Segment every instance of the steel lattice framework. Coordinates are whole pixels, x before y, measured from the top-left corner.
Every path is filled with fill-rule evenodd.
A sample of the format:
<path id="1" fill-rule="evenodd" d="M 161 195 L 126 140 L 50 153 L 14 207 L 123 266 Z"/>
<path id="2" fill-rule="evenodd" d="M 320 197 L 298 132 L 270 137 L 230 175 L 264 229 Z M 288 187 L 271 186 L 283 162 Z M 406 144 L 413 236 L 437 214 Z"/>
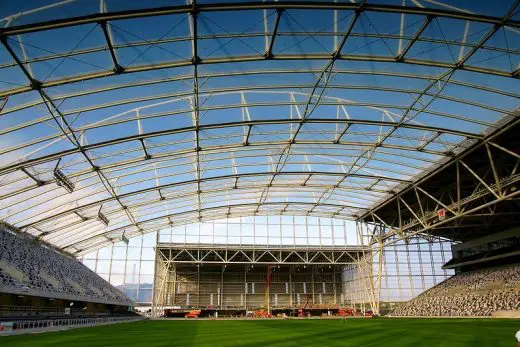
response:
<path id="1" fill-rule="evenodd" d="M 518 123 L 520 25 L 519 0 L 491 8 L 458 8 L 442 2 L 422 0 L 383 4 L 367 1 L 337 2 L 281 1 L 217 3 L 197 2 L 167 6 L 144 8 L 111 8 L 110 2 L 101 0 L 94 9 L 69 0 L 5 16 L 0 33 L 0 219 L 68 252 L 80 255 L 115 241 L 175 225 L 220 218 L 270 214 L 307 215 L 371 221 L 393 231 L 388 236 L 422 233 L 430 225 L 423 210 L 413 225 L 386 219 L 373 212 L 380 207 L 402 199 L 401 193 L 417 188 L 418 181 L 457 160 L 475 146 L 491 146 L 519 160 L 515 150 L 494 144 L 493 139 L 502 130 Z M 482 182 L 485 190 L 499 201 L 512 197 Z M 517 182 L 516 168 L 503 177 L 495 176 L 496 184 Z M 455 210 L 430 193 L 421 191 L 449 211 Z M 459 204 L 455 217 L 464 216 Z"/>

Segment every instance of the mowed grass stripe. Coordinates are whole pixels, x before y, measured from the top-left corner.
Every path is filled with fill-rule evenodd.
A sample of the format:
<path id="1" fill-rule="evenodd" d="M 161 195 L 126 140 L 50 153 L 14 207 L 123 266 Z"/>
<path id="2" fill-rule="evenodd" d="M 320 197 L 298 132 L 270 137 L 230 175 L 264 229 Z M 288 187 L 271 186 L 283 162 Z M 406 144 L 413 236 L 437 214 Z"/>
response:
<path id="1" fill-rule="evenodd" d="M 78 347 L 115 346 L 131 347 L 136 346 L 248 346 L 258 345 L 273 346 L 366 346 L 426 347 L 433 346 L 464 347 L 484 346 L 503 347 L 517 346 L 514 335 L 520 328 L 520 320 L 478 319 L 413 319 L 381 318 L 375 319 L 326 320 L 254 320 L 216 321 L 196 320 L 192 321 L 178 320 L 146 321 L 88 328 L 83 328 L 66 331 L 16 336 L 0 337 L 0 346 L 11 347 L 25 346 L 29 347 L 72 346 Z"/>

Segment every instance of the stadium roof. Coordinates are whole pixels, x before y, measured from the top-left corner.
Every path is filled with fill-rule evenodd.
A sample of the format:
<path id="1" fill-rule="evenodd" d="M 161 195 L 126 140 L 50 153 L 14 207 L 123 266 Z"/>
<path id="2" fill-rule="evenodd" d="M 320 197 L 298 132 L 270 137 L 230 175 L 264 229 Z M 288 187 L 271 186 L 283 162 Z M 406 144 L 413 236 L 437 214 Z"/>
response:
<path id="1" fill-rule="evenodd" d="M 221 218 L 267 214 L 307 215 L 349 219 L 357 219 L 495 131 L 505 122 L 518 117 L 520 61 L 520 1 L 466 2 L 460 7 L 438 0 L 352 1 L 243 1 L 186 3 L 179 1 L 42 1 L 10 2 L 1 10 L 0 54 L 0 219 L 67 251 L 78 254 L 120 239 L 174 225 Z"/>

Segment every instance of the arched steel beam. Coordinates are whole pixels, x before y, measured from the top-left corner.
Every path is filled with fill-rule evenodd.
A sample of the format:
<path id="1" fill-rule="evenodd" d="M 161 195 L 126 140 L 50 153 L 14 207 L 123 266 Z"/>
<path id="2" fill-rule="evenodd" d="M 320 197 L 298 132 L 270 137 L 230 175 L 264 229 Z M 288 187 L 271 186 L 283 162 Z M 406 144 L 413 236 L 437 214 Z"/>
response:
<path id="1" fill-rule="evenodd" d="M 119 144 L 131 141 L 140 140 L 161 136 L 196 131 L 196 126 L 193 126 L 175 129 L 169 129 L 142 134 L 138 134 L 82 146 L 82 151 L 87 151 L 111 145 Z M 55 153 L 13 164 L 0 169 L 0 175 L 12 172 L 22 168 L 36 165 L 55 160 L 61 157 L 80 152 L 79 148 L 74 148 L 67 150 Z M 231 127 L 279 124 L 289 124 L 301 122 L 297 119 L 279 119 L 275 120 L 263 120 L 245 121 L 203 125 L 198 125 L 198 130 L 217 129 Z M 307 119 L 305 123 L 342 124 L 357 124 L 394 127 L 398 125 L 394 122 L 344 119 Z M 439 132 L 467 137 L 467 138 L 480 139 L 482 135 L 477 135 L 469 133 L 448 129 L 404 123 L 399 127 L 432 132 Z M 398 148 L 406 150 L 418 150 L 399 146 L 390 146 L 393 148 Z M 320 143 L 332 143 L 332 141 L 323 141 Z M 309 142 L 297 141 L 295 143 L 307 143 Z M 441 155 L 441 153 L 433 153 L 431 154 Z"/>
<path id="2" fill-rule="evenodd" d="M 326 189 L 334 187 L 334 184 L 323 185 L 319 184 L 268 184 L 234 187 L 229 184 L 227 188 L 217 189 L 205 189 L 201 194 L 204 199 L 205 203 L 218 203 L 224 205 L 229 201 L 229 195 L 233 195 L 233 199 L 255 200 L 254 195 L 260 193 L 268 186 L 272 187 L 271 197 L 278 197 L 294 193 L 294 199 L 316 199 L 312 194 L 320 194 Z M 169 208 L 173 210 L 181 209 L 192 204 L 192 199 L 200 194 L 190 189 L 188 193 L 177 195 L 166 194 L 157 187 L 157 197 L 149 195 L 141 198 L 138 194 L 138 200 L 125 201 L 124 209 L 112 207 L 105 208 L 103 212 L 111 221 L 127 209 L 134 210 L 140 215 L 151 212 L 158 207 L 164 210 L 164 204 L 173 203 Z M 57 220 L 61 226 L 54 226 L 52 233 L 57 232 L 70 227 L 70 220 L 74 224 L 78 216 L 82 219 L 81 227 L 90 218 L 83 213 L 91 216 L 94 209 L 103 206 L 102 198 L 97 206 L 95 201 L 91 203 L 92 206 L 76 206 L 70 209 L 70 203 L 65 203 L 54 208 L 61 211 L 59 216 L 48 216 L 48 211 L 43 211 L 29 216 L 22 213 L 21 220 L 30 221 L 30 226 L 39 225 L 50 221 Z M 334 197 L 333 201 L 351 201 L 353 205 L 343 203 L 344 208 L 359 209 L 365 209 L 370 205 L 378 202 L 381 197 L 389 195 L 392 191 L 379 191 L 366 188 L 347 186 L 341 186 Z M 315 201 L 314 204 L 318 207 L 322 201 Z M 13 219 L 12 223 L 16 224 L 20 222 Z M 109 206 L 113 199 L 108 202 Z"/>
<path id="3" fill-rule="evenodd" d="M 102 236 L 102 241 L 98 242 L 95 239 L 90 241 L 91 243 L 87 245 L 82 244 L 81 249 L 77 246 L 81 243 L 75 243 L 74 246 L 68 246 L 65 251 L 74 253 L 77 256 L 81 255 L 114 243 L 121 240 L 117 238 L 109 238 Z M 138 231 L 126 231 L 124 235 L 130 238 L 144 234 L 157 231 L 174 226 L 183 226 L 192 223 L 191 219 L 186 220 L 182 220 L 172 224 L 168 223 L 162 224 L 155 224 L 152 226 L 147 226 L 146 230 Z M 232 216 L 228 216 L 225 211 L 219 214 L 214 214 L 208 217 L 203 216 L 200 222 L 210 221 L 220 219 L 230 218 L 249 217 L 254 216 L 254 211 L 251 210 L 243 213 L 234 212 Z M 346 218 L 343 216 L 337 217 L 330 213 L 322 213 L 318 211 L 309 215 L 314 217 L 337 218 L 344 220 L 352 221 L 352 218 Z M 292 216 L 308 216 L 307 212 L 300 213 L 297 211 L 290 211 L 285 215 Z M 258 213 L 259 216 L 266 216 L 266 214 Z M 283 216 L 283 213 L 278 215 Z"/>
<path id="4" fill-rule="evenodd" d="M 60 220 L 60 226 L 57 228 L 53 228 L 52 231 L 46 232 L 47 241 L 52 242 L 66 238 L 76 237 L 86 231 L 91 232 L 98 230 L 105 230 L 104 225 L 101 224 L 97 218 L 90 218 L 86 221 L 78 221 L 77 218 L 64 226 Z M 292 204 L 295 205 L 301 203 L 308 204 L 314 204 L 312 208 L 305 210 L 307 215 L 312 215 L 314 211 L 320 211 L 320 208 L 330 208 L 334 205 L 339 207 L 335 210 L 330 212 L 329 215 L 336 216 L 340 215 L 345 210 L 354 210 L 358 212 L 367 210 L 367 208 L 347 205 L 328 204 L 328 207 L 321 204 L 317 206 L 312 202 L 299 202 L 297 203 L 293 201 Z M 124 215 L 114 218 L 106 214 L 110 221 L 114 221 L 118 224 L 126 219 Z M 229 210 L 230 207 L 226 202 L 214 207 L 218 207 Z M 286 205 L 281 213 L 288 213 L 289 204 L 281 203 Z M 261 204 L 255 208 L 255 212 L 264 206 Z M 159 213 L 156 211 L 152 211 L 155 216 Z M 175 211 L 175 208 L 171 208 L 167 211 Z M 352 213 L 348 213 L 348 216 L 353 216 Z M 255 202 L 249 202 L 252 204 L 258 204 Z M 139 211 L 146 213 L 146 210 Z M 164 211 L 165 207 L 162 207 L 162 211 Z M 347 216 L 344 212 L 343 217 Z M 199 210 L 195 210 L 197 214 Z M 201 219 L 197 217 L 195 220 Z"/>
<path id="5" fill-rule="evenodd" d="M 387 109 L 408 110 L 415 111 L 420 113 L 424 112 L 435 116 L 462 121 L 487 127 L 496 127 L 493 123 L 482 120 L 468 118 L 460 115 L 421 108 L 390 104 L 381 104 L 370 102 L 356 102 L 333 97 L 329 97 L 319 102 L 319 106 L 354 107 L 362 107 L 383 111 Z M 152 104 L 137 108 L 133 108 L 125 112 L 112 116 L 115 120 L 97 122 L 72 129 L 75 133 L 108 126 L 169 116 L 184 115 L 191 114 L 192 109 L 182 109 L 166 112 L 153 113 L 131 118 L 127 117 L 120 119 L 115 119 L 118 115 L 135 113 L 139 109 L 144 109 L 156 106 Z M 200 111 L 206 112 L 219 110 L 236 109 L 241 109 L 245 107 L 301 106 L 307 104 L 304 102 L 280 101 L 276 102 L 259 102 L 239 104 L 227 104 L 201 107 Z M 479 134 L 423 125 L 415 123 L 405 123 L 403 127 L 412 127 L 417 130 L 439 129 L 446 133 L 473 138 L 482 138 Z M 0 130 L 0 135 L 11 133 L 53 120 L 53 116 L 47 116 Z M 478 103 L 463 101 L 457 98 L 447 97 L 438 98 L 478 107 L 504 115 L 517 116 L 513 111 L 509 111 Z M 86 109 L 62 112 L 63 116 L 69 116 L 105 108 L 104 104 Z M 293 94 L 297 96 L 298 92 L 282 91 L 277 90 L 265 91 L 257 90 L 251 93 Z M 195 94 L 187 93 L 183 97 L 162 102 L 170 102 L 185 101 Z M 39 141 L 51 140 L 59 137 L 58 133 L 44 138 Z M 246 92 L 238 90 L 229 92 L 224 92 L 218 95 L 223 95 Z M 304 122 L 312 122 L 319 123 L 320 118 L 313 119 L 307 118 Z M 332 123 L 334 119 L 340 121 L 347 121 L 337 118 L 331 118 L 322 122 Z M 140 100 L 140 101 L 157 100 L 156 96 Z M 385 126 L 385 121 L 372 121 L 374 126 L 378 122 Z M 295 120 L 285 118 L 284 122 L 295 122 Z M 115 103 L 106 107 L 119 106 L 123 104 Z M 352 122 L 365 121 L 353 119 Z M 401 125 L 399 123 L 387 122 L 391 124 Z M 205 126 L 213 126 L 216 124 L 206 124 Z M 170 96 L 166 95 L 162 98 L 166 99 Z"/>
<path id="6" fill-rule="evenodd" d="M 141 81 L 135 81 L 131 83 L 123 83 L 71 93 L 52 96 L 56 100 L 67 99 L 105 92 L 150 85 L 192 80 L 191 74 L 158 79 L 154 79 Z M 271 70 L 268 69 L 264 70 L 256 70 L 234 71 L 223 73 L 199 73 L 199 78 L 221 78 L 241 76 L 269 75 L 270 74 L 312 74 L 319 73 L 322 69 L 311 69 L 307 70 L 299 69 L 279 69 Z M 351 70 L 340 68 L 335 68 L 334 73 L 339 74 L 370 75 L 377 76 L 389 76 L 394 77 L 425 80 L 428 81 L 437 77 L 433 75 L 422 75 L 411 73 L 392 71 Z M 466 81 L 460 81 L 452 78 L 448 80 L 444 79 L 440 79 L 441 82 L 445 82 L 449 84 L 482 90 L 489 92 L 516 98 L 520 98 L 519 94 L 512 91 L 493 88 L 486 85 L 480 85 Z M 41 101 L 37 101 L 7 108 L 2 110 L 0 114 L 6 114 L 43 103 Z M 7 91 L 1 91 L 0 96 L 17 94 Z M 29 88 L 20 92 L 30 91 L 31 89 Z"/>
<path id="7" fill-rule="evenodd" d="M 297 9 L 322 10 L 355 10 L 360 7 L 357 3 L 320 2 L 298 1 L 258 2 L 200 4 L 193 4 L 174 6 L 167 6 L 155 8 L 128 10 L 93 14 L 71 18 L 66 18 L 31 24 L 0 28 L 0 35 L 9 36 L 65 27 L 125 19 L 178 14 L 186 14 L 196 12 L 235 11 L 273 9 L 282 9 L 286 10 Z M 436 9 L 421 7 L 386 5 L 368 3 L 363 6 L 363 11 L 411 14 L 427 16 L 441 17 L 495 24 L 507 25 L 513 27 L 520 27 L 520 23 L 516 20 L 508 20 L 504 22 L 503 18 L 442 9 Z"/>
<path id="8" fill-rule="evenodd" d="M 108 230 L 101 233 L 82 240 L 62 247 L 65 248 L 70 247 L 83 242 L 87 242 L 92 239 L 101 236 L 108 234 L 121 232 L 128 228 L 132 227 L 132 223 L 112 230 Z M 197 214 L 198 210 L 195 209 L 178 213 L 167 214 L 157 217 L 150 218 L 142 221 L 138 224 L 143 224 L 167 218 L 173 218 L 184 215 L 191 214 Z M 225 208 L 230 208 L 257 207 L 257 203 L 253 203 L 247 204 L 226 205 L 201 209 L 202 214 L 204 212 L 222 209 Z M 287 205 L 302 206 L 313 206 L 315 205 L 312 203 L 294 202 L 288 201 L 290 202 L 277 202 L 273 203 L 267 202 L 262 205 L 264 206 L 283 206 Z M 341 209 L 345 207 L 341 205 L 323 204 L 320 206 L 336 208 Z M 254 213 L 254 210 L 250 211 Z"/>
<path id="9" fill-rule="evenodd" d="M 104 204 L 115 199 L 113 196 L 105 199 L 80 206 L 59 213 L 50 217 L 31 223 L 20 225 L 19 228 L 24 229 L 67 214 L 94 206 Z M 192 184 L 196 184 L 197 180 L 191 180 L 179 182 L 156 186 L 118 195 L 119 199 L 123 199 L 132 196 L 169 188 Z M 200 179 L 200 183 L 215 181 L 232 178 L 239 178 L 263 176 L 270 176 L 274 174 L 271 172 L 259 172 L 255 173 L 250 173 L 226 175 Z M 317 176 L 324 176 L 343 177 L 346 175 L 341 173 L 323 172 L 312 171 L 308 172 L 295 172 L 289 171 L 277 173 L 280 176 L 296 176 L 301 175 L 306 176 L 310 175 Z M 350 177 L 376 179 L 384 180 L 399 183 L 411 183 L 410 181 L 402 180 L 390 177 L 378 176 L 359 174 L 351 174 Z"/>
<path id="10" fill-rule="evenodd" d="M 117 72 L 107 70 L 78 75 L 70 76 L 58 79 L 42 82 L 36 86 L 32 86 L 15 88 L 8 92 L 3 92 L 0 96 L 8 96 L 42 88 L 48 88 L 72 83 L 130 73 L 191 66 L 193 65 L 192 59 L 183 61 L 174 61 L 155 64 L 126 67 L 123 71 Z M 460 70 L 512 78 L 518 78 L 518 76 L 513 72 L 499 70 L 467 65 L 459 65 L 447 62 L 436 61 L 408 58 L 404 58 L 398 61 L 393 56 L 369 56 L 344 54 L 338 56 L 337 60 L 350 61 L 383 62 L 387 63 L 408 64 Z M 267 59 L 262 55 L 249 56 L 241 55 L 241 56 L 218 58 L 209 58 L 198 62 L 199 65 L 264 61 Z M 286 54 L 274 55 L 268 60 L 285 60 L 289 61 L 308 60 L 330 60 L 330 54 L 308 54 L 306 55 Z"/>
<path id="11" fill-rule="evenodd" d="M 164 210 L 166 205 L 168 210 L 176 210 L 184 206 L 169 206 L 169 202 L 179 202 L 175 199 L 185 199 L 188 201 L 197 194 L 193 193 L 183 194 L 179 196 L 171 196 L 145 200 L 139 200 L 138 203 L 124 205 L 128 208 L 135 209 L 142 207 L 147 207 L 139 210 L 139 214 L 148 213 L 157 213 L 157 209 Z M 58 234 L 58 236 L 73 232 L 77 232 L 76 226 L 81 226 L 81 228 L 89 228 L 97 222 L 97 218 L 85 217 L 83 209 L 82 211 L 75 211 L 70 214 L 71 218 L 61 218 L 59 222 L 60 226 L 45 234 Z M 234 197 L 244 195 L 243 200 L 250 200 L 254 198 L 246 194 L 260 193 L 265 187 L 265 185 L 252 187 L 230 188 L 215 190 L 220 195 L 214 195 L 206 196 L 207 192 L 204 192 L 206 199 L 211 198 L 211 204 L 222 203 L 218 206 L 226 207 L 228 199 L 215 200 L 215 197 L 219 198 L 228 195 L 231 189 Z M 285 185 L 278 184 L 273 186 L 275 194 L 288 192 L 285 190 L 280 190 L 280 188 L 290 188 L 303 193 L 313 193 L 317 190 L 304 190 L 301 185 L 294 185 L 289 184 Z M 121 209 L 104 210 L 105 215 L 110 220 L 120 219 Z M 359 205 L 354 205 L 342 204 L 342 209 L 366 210 L 369 208 Z M 344 200 L 361 200 L 361 197 L 353 197 L 345 195 L 340 199 L 335 199 L 335 201 Z M 364 190 L 359 188 L 357 191 L 340 189 L 349 193 L 355 192 L 356 193 Z M 87 220 L 79 221 L 75 218 L 80 215 Z M 371 203 L 375 203 L 378 201 L 366 199 Z M 315 202 L 315 207 L 320 207 L 320 203 Z M 300 198 L 298 193 L 294 198 Z M 313 209 L 309 209 L 309 213 L 312 213 Z M 191 205 L 191 203 L 183 205 L 186 206 Z M 371 195 L 365 194 L 365 197 Z M 92 214 L 93 207 L 90 212 Z M 47 222 L 53 219 L 43 222 Z"/>
<path id="12" fill-rule="evenodd" d="M 158 217 L 155 219 L 160 223 L 154 223 L 149 225 L 145 224 L 138 229 L 124 229 L 126 235 L 133 236 L 153 231 L 159 225 L 162 227 L 167 227 L 190 224 L 199 221 L 207 221 L 225 218 L 232 218 L 259 215 L 285 215 L 315 216 L 331 218 L 337 218 L 345 220 L 352 220 L 351 216 L 339 214 L 343 209 L 339 208 L 334 211 L 316 211 L 312 212 L 299 208 L 289 208 L 292 204 L 282 203 L 273 203 L 270 205 L 279 205 L 279 211 L 266 213 L 264 212 L 260 213 L 255 209 L 241 209 L 235 212 L 229 213 L 230 209 L 227 207 L 216 207 L 211 209 L 218 212 L 211 214 L 205 214 L 201 212 L 201 218 L 199 218 L 199 211 L 195 210 L 188 212 L 179 213 L 176 221 L 172 221 L 165 215 L 162 219 L 168 222 L 160 222 L 161 218 Z M 68 245 L 82 243 L 87 239 L 82 239 L 85 233 L 85 229 L 82 232 L 70 234 L 64 237 L 52 238 L 48 240 L 61 246 L 66 244 Z M 106 235 L 117 234 L 123 230 L 113 231 L 109 232 L 103 229 L 94 229 L 95 236 L 85 235 L 90 239 L 94 239 L 97 237 L 106 237 Z M 89 234 L 93 231 L 89 228 L 88 232 Z M 48 237 L 45 234 L 40 237 Z M 297 207 L 297 203 L 293 205 Z"/>
<path id="13" fill-rule="evenodd" d="M 191 205 L 190 199 L 197 195 L 197 191 L 189 191 L 189 192 L 176 195 L 171 195 L 157 194 L 157 197 L 153 196 L 148 196 L 133 203 L 127 202 L 125 205 L 126 208 L 134 209 L 149 206 L 149 208 L 139 209 L 139 214 L 147 213 L 154 209 L 159 208 L 164 209 L 164 204 L 168 205 L 172 201 L 178 205 L 179 202 L 188 202 L 182 206 L 173 206 L 167 207 L 173 210 L 181 208 L 185 206 Z M 233 193 L 233 199 L 241 198 L 248 199 L 256 199 L 250 194 L 256 194 L 266 187 L 266 184 L 258 185 L 234 187 L 229 186 L 225 188 L 204 190 L 202 193 L 206 203 L 209 203 L 207 199 L 211 199 L 211 203 L 222 203 L 222 206 L 226 206 L 225 202 L 229 201 L 229 194 Z M 346 200 L 358 201 L 363 199 L 366 206 L 377 202 L 381 195 L 389 194 L 389 191 L 374 191 L 369 189 L 348 187 L 341 187 L 339 196 L 334 199 L 338 201 Z M 93 218 L 85 217 L 84 213 L 92 214 L 92 210 L 97 210 L 97 205 L 84 208 L 83 206 L 77 206 L 66 211 L 62 211 L 62 215 L 55 218 L 60 218 L 60 226 L 53 229 L 50 233 L 60 232 L 64 230 L 68 230 L 71 226 L 77 224 L 77 218 L 78 214 L 91 221 Z M 302 194 L 310 194 L 317 193 L 334 185 L 310 184 L 306 185 L 300 184 L 279 184 L 271 185 L 276 196 L 288 193 L 287 189 L 291 189 L 296 192 L 295 197 L 305 199 L 310 197 L 308 196 L 299 197 Z M 104 210 L 104 214 L 111 220 L 123 211 L 119 208 L 109 208 Z M 359 204 L 355 205 L 351 205 L 342 203 L 343 208 L 367 210 L 367 207 Z M 41 223 L 45 223 L 53 220 L 54 216 L 48 216 L 44 220 L 33 222 L 32 226 Z M 40 215 L 45 215 L 45 211 L 40 214 L 31 216 L 31 219 L 35 219 Z M 315 205 L 320 205 L 320 202 L 314 202 Z M 67 214 L 74 218 L 66 218 Z M 67 206 L 61 206 L 56 208 L 58 209 Z M 347 194 L 354 194 L 357 196 L 351 196 Z M 374 192 L 378 192 L 378 194 L 370 194 Z M 362 197 L 358 194 L 364 193 Z M 82 228 L 86 224 L 81 224 Z M 367 198 L 372 196 L 374 199 Z"/>
<path id="14" fill-rule="evenodd" d="M 421 94 L 439 99 L 476 107 L 506 115 L 517 116 L 514 112 L 478 102 L 442 94 L 436 94 L 416 89 L 397 88 L 380 86 L 360 85 L 349 85 L 329 84 L 327 88 L 333 90 L 362 90 L 379 91 L 404 94 Z M 289 91 L 301 89 L 312 88 L 312 85 L 296 85 L 264 85 L 242 86 L 214 89 L 200 90 L 200 96 L 216 96 L 237 93 L 252 93 L 261 92 L 277 94 L 285 93 L 299 95 L 304 93 Z M 192 91 L 186 91 L 127 99 L 70 110 L 61 112 L 65 116 L 80 114 L 130 104 L 172 98 L 181 101 L 194 95 Z M 360 106 L 380 108 L 391 108 L 406 109 L 402 105 L 374 104 L 354 102 L 333 97 L 323 98 L 330 101 L 322 101 L 320 105 L 355 106 Z M 52 120 L 52 116 L 45 116 L 8 128 L 0 130 L 0 135 L 20 130 Z M 261 103 L 229 104 L 228 108 L 297 105 L 301 103 L 280 102 L 280 103 L 265 104 Z M 480 124 L 492 125 L 479 120 L 468 118 L 455 114 L 448 114 L 442 115 L 438 112 L 431 110 L 427 111 L 438 115 Z M 125 119 L 101 123 L 97 127 L 135 121 L 137 118 L 126 118 Z M 209 111 L 227 105 L 216 105 L 211 107 L 201 107 L 200 111 Z M 95 124 L 88 124 L 82 127 L 73 129 L 77 131 L 92 129 Z M 189 109 L 181 109 L 168 114 L 171 115 L 189 113 Z M 43 104 L 44 101 L 30 103 L 27 108 Z M 152 118 L 156 116 L 149 114 L 138 118 L 142 120 Z M 9 110 L 1 114 L 8 114 L 15 111 Z M 156 117 L 165 117 L 164 112 Z M 147 105 L 144 107 L 153 107 L 153 105 Z M 57 96 L 54 100 L 61 100 Z M 17 108 L 18 111 L 25 108 Z M 47 139 L 52 138 L 50 135 Z"/>
<path id="15" fill-rule="evenodd" d="M 141 155 L 132 159 L 114 162 L 100 166 L 99 169 L 111 175 L 111 178 L 116 180 L 129 176 L 156 170 L 150 166 L 150 162 L 143 159 Z M 247 148 L 256 146 L 254 145 L 245 146 L 241 144 L 233 147 L 226 147 L 227 151 L 204 151 L 208 154 L 223 154 L 228 153 L 231 149 L 235 159 L 244 159 L 256 157 L 256 155 L 249 154 Z M 172 154 L 168 152 L 158 155 L 154 155 L 152 165 L 159 164 L 173 160 L 191 158 L 193 154 L 193 149 Z M 35 176 L 31 174 L 30 178 L 35 180 L 36 186 L 26 185 L 19 189 L 13 190 L 6 194 L 0 195 L 0 200 L 8 199 L 17 195 L 54 182 L 54 180 L 46 181 L 39 180 Z M 433 165 L 437 162 L 405 153 L 394 153 L 386 150 L 383 146 L 378 153 L 393 157 L 399 157 L 418 161 L 424 163 L 424 165 Z M 79 183 L 95 177 L 95 173 L 88 169 L 70 173 L 67 176 Z M 123 156 L 130 155 L 134 152 L 142 153 L 142 149 L 139 146 L 131 149 L 98 157 L 91 158 L 95 161 L 100 160 L 105 160 L 113 156 Z M 386 162 L 397 165 L 401 165 L 414 169 L 420 169 L 394 160 L 377 158 L 376 161 Z M 265 146 L 258 148 L 254 148 L 253 153 L 259 149 L 266 150 L 280 150 L 281 144 L 277 145 L 273 143 L 273 147 Z M 183 163 L 163 165 L 158 168 L 162 169 L 169 169 L 184 165 Z M 335 144 L 328 147 L 324 145 L 320 145 L 320 149 L 329 149 L 332 151 L 337 151 L 339 147 Z M 63 166 L 64 170 L 71 166 L 73 167 L 82 163 L 73 161 Z M 121 175 L 112 175 L 119 170 L 128 170 L 132 168 L 132 171 Z M 26 176 L 19 176 L 21 177 L 8 183 L 15 184 L 24 180 Z M 38 171 L 42 175 L 52 175 L 53 169 L 49 169 L 49 171 Z M 81 184 L 82 189 L 87 189 L 95 185 L 95 183 L 85 185 Z M 214 160 L 232 160 L 228 157 L 216 157 Z M 357 158 L 357 156 L 344 153 L 341 157 L 346 156 L 346 157 Z M 351 163 L 339 161 L 337 165 L 351 165 Z M 330 158 L 340 157 L 338 154 L 328 154 Z M 345 152 L 357 150 L 354 148 L 345 148 Z M 251 165 L 249 167 L 256 167 L 267 163 Z M 369 169 L 381 170 L 381 168 L 373 167 Z M 297 162 L 297 164 L 307 164 L 304 162 Z M 3 205 L 7 208 L 11 205 Z M 212 160 L 208 160 L 204 162 L 211 162 Z M 27 171 L 23 167 L 22 171 Z M 328 164 L 334 166 L 334 164 L 330 163 Z"/>
<path id="16" fill-rule="evenodd" d="M 460 42 L 456 40 L 442 39 L 421 36 L 421 37 L 401 35 L 390 33 L 368 33 L 370 32 L 356 33 L 352 32 L 349 36 L 362 38 L 399 40 L 412 40 L 415 38 L 417 42 L 423 42 L 472 48 L 476 46 L 474 43 L 466 42 Z M 87 54 L 110 51 L 108 46 L 99 46 L 71 51 L 33 57 L 28 57 L 22 61 L 26 64 L 32 64 L 56 59 L 67 58 Z M 187 36 L 141 41 L 134 41 L 116 44 L 112 45 L 113 49 L 120 49 L 138 47 L 153 44 L 159 45 L 163 44 L 185 42 L 189 42 L 193 39 Z M 228 33 L 207 35 L 199 35 L 197 40 L 206 40 L 215 39 L 219 40 L 228 39 L 266 37 L 273 35 L 262 32 L 253 32 L 249 33 Z M 344 32 L 306 31 L 287 31 L 275 33 L 277 37 L 290 36 L 302 36 L 311 35 L 317 37 L 341 36 Z M 481 48 L 494 52 L 508 54 L 514 54 L 516 50 L 492 46 L 485 45 Z M 0 69 L 17 66 L 16 62 L 5 62 L 0 64 Z"/>

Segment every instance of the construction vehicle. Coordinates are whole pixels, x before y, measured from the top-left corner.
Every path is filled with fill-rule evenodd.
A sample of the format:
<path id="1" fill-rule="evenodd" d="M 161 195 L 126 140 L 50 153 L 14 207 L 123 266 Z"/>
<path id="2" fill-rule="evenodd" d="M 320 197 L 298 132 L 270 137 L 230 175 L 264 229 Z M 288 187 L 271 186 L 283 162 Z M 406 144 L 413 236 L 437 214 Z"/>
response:
<path id="1" fill-rule="evenodd" d="M 356 309 L 352 308 L 339 308 L 338 311 L 338 316 L 343 317 L 355 316 L 374 317 L 374 315 L 372 311 L 366 311 L 364 314 L 360 311 Z"/>
<path id="2" fill-rule="evenodd" d="M 311 301 L 312 301 L 312 295 L 307 295 L 307 299 L 306 302 L 303 307 L 298 309 L 298 317 L 309 317 L 310 315 L 310 311 L 306 309 Z"/>
<path id="3" fill-rule="evenodd" d="M 255 310 L 253 316 L 255 318 L 270 318 L 273 316 L 266 310 Z"/>
<path id="4" fill-rule="evenodd" d="M 338 316 L 343 317 L 355 316 L 355 310 L 354 310 L 350 308 L 339 308 L 338 311 Z"/>
<path id="5" fill-rule="evenodd" d="M 192 311 L 188 311 L 185 315 L 185 318 L 198 318 L 201 313 L 201 310 L 190 310 Z"/>

